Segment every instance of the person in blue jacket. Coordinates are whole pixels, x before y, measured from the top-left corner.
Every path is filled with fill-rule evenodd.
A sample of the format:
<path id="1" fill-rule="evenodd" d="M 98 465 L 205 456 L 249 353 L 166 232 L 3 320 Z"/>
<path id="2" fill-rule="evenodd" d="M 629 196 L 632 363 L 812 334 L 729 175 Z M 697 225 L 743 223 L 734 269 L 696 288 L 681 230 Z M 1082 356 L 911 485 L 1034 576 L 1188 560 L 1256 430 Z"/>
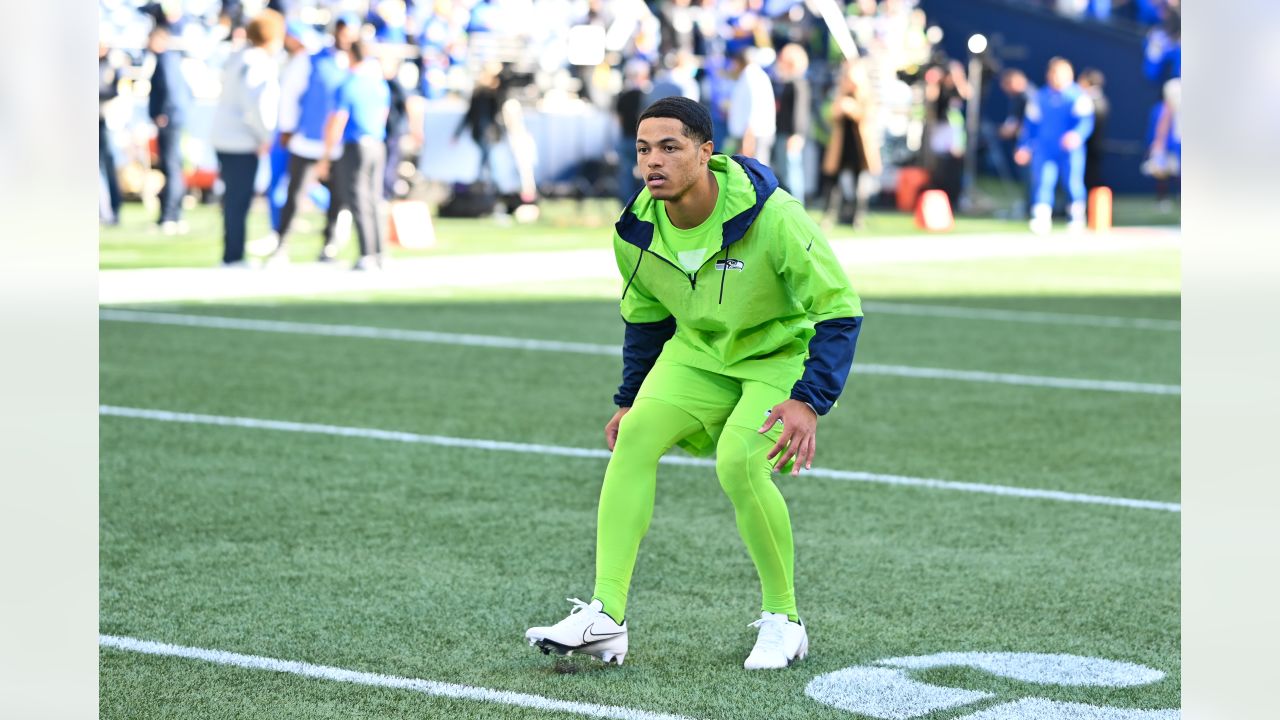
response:
<path id="1" fill-rule="evenodd" d="M 268 264 L 288 262 L 287 239 L 298 204 L 306 188 L 306 182 L 318 160 L 335 161 L 341 156 L 343 148 L 340 144 L 329 148 L 329 155 L 325 156 L 325 126 L 335 106 L 337 89 L 348 76 L 349 48 L 358 37 L 361 25 L 360 18 L 347 14 L 338 17 L 333 30 L 333 45 L 312 54 L 305 83 L 295 87 L 287 78 L 282 81 L 282 103 L 279 128 L 282 143 L 288 148 L 290 155 L 287 171 L 289 182 L 285 201 L 279 215 L 277 244 L 267 260 Z M 327 212 L 323 244 L 319 259 L 323 262 L 335 260 L 337 253 L 335 226 L 341 205 L 331 200 Z"/>
<path id="2" fill-rule="evenodd" d="M 1084 228 L 1087 193 L 1084 178 L 1086 162 L 1085 143 L 1094 129 L 1094 105 L 1092 99 L 1074 80 L 1074 69 L 1067 59 L 1055 57 L 1048 63 L 1047 84 L 1032 97 L 1026 109 L 1023 128 L 1015 160 L 1020 165 L 1031 164 L 1032 192 L 1032 214 L 1030 226 L 1033 233 L 1046 234 L 1051 230 L 1054 196 L 1060 182 L 1064 182 L 1070 198 L 1069 229 L 1080 232 Z"/>
<path id="3" fill-rule="evenodd" d="M 148 48 L 156 57 L 156 65 L 151 81 L 149 100 L 149 115 L 156 127 L 159 168 L 166 179 L 160 194 L 160 214 L 158 223 L 165 234 L 174 234 L 185 231 L 182 222 L 182 200 L 185 194 L 185 187 L 180 142 L 192 100 L 191 91 L 181 69 L 181 58 L 178 52 L 169 49 L 170 31 L 167 25 L 156 25 L 149 35 Z"/>

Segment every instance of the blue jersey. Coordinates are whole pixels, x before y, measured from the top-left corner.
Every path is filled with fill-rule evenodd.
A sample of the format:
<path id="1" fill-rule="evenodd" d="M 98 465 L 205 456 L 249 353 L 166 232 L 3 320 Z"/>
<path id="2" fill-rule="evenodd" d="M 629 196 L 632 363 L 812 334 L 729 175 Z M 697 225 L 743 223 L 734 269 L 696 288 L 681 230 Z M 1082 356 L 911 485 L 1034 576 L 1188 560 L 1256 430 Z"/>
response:
<path id="1" fill-rule="evenodd" d="M 307 139 L 318 141 L 323 139 L 325 125 L 329 114 L 333 108 L 336 90 L 347 74 L 337 63 L 334 50 L 330 47 L 313 54 L 310 62 L 312 67 L 307 87 L 300 99 L 300 111 L 297 131 Z"/>
<path id="2" fill-rule="evenodd" d="M 390 106 L 390 92 L 386 80 L 376 72 L 360 69 L 351 73 L 339 87 L 336 96 L 335 110 L 348 113 L 348 119 L 343 132 L 343 143 L 352 143 L 371 137 L 380 140 L 385 139 L 387 118 Z"/>
<path id="3" fill-rule="evenodd" d="M 1062 150 L 1061 139 L 1067 132 L 1074 131 L 1079 134 L 1081 142 L 1079 149 L 1083 150 L 1084 142 L 1092 132 L 1094 125 L 1094 106 L 1090 97 L 1077 84 L 1073 83 L 1060 91 L 1047 86 L 1038 90 L 1031 98 L 1027 105 L 1022 134 L 1019 145 L 1036 153 L 1058 152 Z"/>

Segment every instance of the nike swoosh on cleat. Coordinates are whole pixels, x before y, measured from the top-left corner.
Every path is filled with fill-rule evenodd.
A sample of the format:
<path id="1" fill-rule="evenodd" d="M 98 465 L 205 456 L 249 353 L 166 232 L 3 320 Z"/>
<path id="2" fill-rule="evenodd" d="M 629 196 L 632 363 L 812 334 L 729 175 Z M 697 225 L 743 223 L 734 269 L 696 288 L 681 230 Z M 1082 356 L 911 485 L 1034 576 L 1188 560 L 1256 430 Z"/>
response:
<path id="1" fill-rule="evenodd" d="M 597 634 L 593 632 L 594 624 L 591 624 L 583 631 L 583 643 L 587 644 L 619 636 L 625 634 L 625 630 L 613 633 L 605 634 Z"/>

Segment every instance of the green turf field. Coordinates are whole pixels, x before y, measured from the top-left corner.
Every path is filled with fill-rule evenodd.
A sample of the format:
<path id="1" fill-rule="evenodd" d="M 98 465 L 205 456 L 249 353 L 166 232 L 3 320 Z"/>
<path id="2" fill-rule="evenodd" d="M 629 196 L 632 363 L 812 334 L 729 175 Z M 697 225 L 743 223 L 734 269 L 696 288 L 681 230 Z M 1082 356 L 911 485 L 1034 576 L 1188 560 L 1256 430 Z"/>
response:
<path id="1" fill-rule="evenodd" d="M 711 468 L 663 465 L 654 522 L 641 550 L 629 608 L 631 650 L 621 669 L 583 658 L 554 661 L 523 644 L 524 628 L 557 620 L 591 591 L 596 500 L 605 460 L 566 456 L 561 448 L 599 448 L 621 362 L 604 354 L 103 321 L 100 326 L 100 402 L 107 407 L 213 416 L 240 426 L 103 415 L 100 429 L 101 634 L 461 686 L 395 689 L 111 648 L 101 649 L 100 714 L 114 718 L 489 718 L 647 717 L 662 713 L 691 718 L 867 718 L 805 695 L 814 678 L 888 658 L 955 652 L 1059 653 L 1138 664 L 1165 673 L 1163 679 L 1122 688 L 1025 682 L 963 666 L 909 671 L 915 682 L 990 693 L 970 706 L 902 716 L 944 720 L 992 712 L 1025 697 L 1151 711 L 1180 706 L 1179 512 L 803 475 L 778 481 L 791 507 L 797 545 L 797 595 L 812 640 L 810 657 L 786 671 L 749 674 L 740 667 L 755 638 L 759 587 Z M 1164 250 L 1105 255 L 883 265 L 849 270 L 868 307 L 853 374 L 839 408 L 821 421 L 816 468 L 1178 504 L 1180 396 L 863 374 L 858 366 L 904 366 L 1174 386 L 1179 383 L 1179 254 Z M 142 308 L 156 312 L 473 334 L 614 345 L 622 340 L 611 283 L 585 282 L 455 292 L 419 291 Z M 928 315 L 937 306 L 1167 321 L 1152 328 L 1073 324 L 1054 315 L 1003 319 Z M 426 435 L 544 447 L 445 446 Z M 310 424 L 289 430 L 244 426 L 263 420 Z M 1121 718 L 1106 714 L 1045 714 L 1035 718 Z M 371 438 L 368 429 L 415 434 Z"/>

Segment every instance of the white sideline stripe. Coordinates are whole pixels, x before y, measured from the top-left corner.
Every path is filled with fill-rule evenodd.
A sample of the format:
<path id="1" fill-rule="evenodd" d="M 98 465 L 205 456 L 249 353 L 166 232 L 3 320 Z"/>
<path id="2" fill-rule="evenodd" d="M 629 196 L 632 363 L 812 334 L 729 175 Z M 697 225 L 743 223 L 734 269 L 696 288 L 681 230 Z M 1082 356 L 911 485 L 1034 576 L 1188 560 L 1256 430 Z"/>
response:
<path id="1" fill-rule="evenodd" d="M 940 379 L 1053 388 L 1087 390 L 1160 395 L 1180 395 L 1180 385 L 1170 385 L 1132 382 L 1067 378 L 945 369 L 936 368 L 859 363 L 855 367 L 855 373 L 935 379 Z"/>
<path id="2" fill-rule="evenodd" d="M 109 309 L 101 309 L 101 320 L 222 329 L 259 331 L 292 334 L 362 338 L 416 342 L 613 356 L 621 355 L 621 346 L 467 334 L 348 325 L 339 325 Z M 1122 381 L 1097 380 L 957 370 L 924 367 L 857 363 L 853 374 L 879 375 L 1017 385 L 1037 387 L 1180 396 L 1180 386 Z"/>
<path id="3" fill-rule="evenodd" d="M 873 301 L 862 303 L 865 309 L 876 313 L 953 318 L 1086 326 L 1144 329 L 1176 332 L 1180 331 L 1180 321 L 1172 320 L 1048 312 L 1011 310 Z"/>
<path id="4" fill-rule="evenodd" d="M 473 449 L 568 457 L 606 459 L 612 455 L 607 450 L 451 437 L 374 429 L 227 416 L 219 416 L 125 407 L 100 405 L 99 415 L 170 422 L 237 427 L 350 437 Z M 1180 513 L 1181 504 L 1018 487 L 831 469 L 817 468 L 803 472 L 808 475 L 842 481 L 865 482 L 932 489 L 958 491 L 1086 504 L 1106 505 Z M 680 456 L 664 456 L 660 460 L 662 464 L 705 467 L 714 467 L 715 462 L 709 459 Z"/>
<path id="5" fill-rule="evenodd" d="M 543 696 L 442 682 L 365 672 L 295 661 L 234 653 L 220 650 L 175 645 L 127 637 L 99 634 L 99 646 L 108 648 L 151 655 L 178 657 L 243 668 L 292 674 L 311 678 L 393 689 L 408 690 L 434 696 L 570 713 L 591 717 L 625 720 L 691 720 L 683 716 L 651 712 L 631 708 L 552 699 Z"/>

